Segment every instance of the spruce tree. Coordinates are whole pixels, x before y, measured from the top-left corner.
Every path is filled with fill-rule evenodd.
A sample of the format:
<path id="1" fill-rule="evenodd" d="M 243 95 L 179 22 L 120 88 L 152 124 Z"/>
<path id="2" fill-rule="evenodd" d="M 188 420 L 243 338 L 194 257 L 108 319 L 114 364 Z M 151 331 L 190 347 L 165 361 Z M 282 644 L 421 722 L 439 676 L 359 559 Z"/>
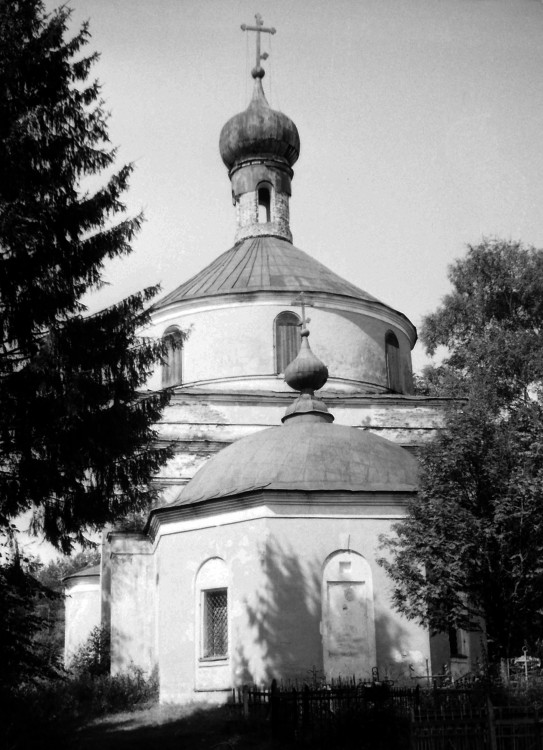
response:
<path id="1" fill-rule="evenodd" d="M 150 480 L 170 454 L 167 447 L 158 447 L 154 427 L 167 401 L 168 393 L 138 393 L 162 353 L 162 344 L 139 338 L 137 333 L 148 321 L 147 307 L 157 288 L 150 288 L 94 315 L 88 315 L 82 297 L 100 286 L 104 261 L 131 253 L 130 243 L 141 224 L 142 216 L 126 218 L 122 200 L 133 166 L 120 167 L 95 193 L 84 190 L 88 179 L 114 169 L 115 151 L 108 139 L 107 119 L 98 83 L 89 77 L 98 54 L 83 54 L 90 35 L 86 24 L 70 39 L 68 29 L 70 12 L 65 6 L 47 15 L 42 0 L 0 0 L 0 277 L 0 323 L 2 339 L 0 361 L 0 527 L 8 528 L 11 519 L 32 510 L 34 530 L 66 553 L 87 534 L 131 511 L 146 507 L 154 495 Z"/>

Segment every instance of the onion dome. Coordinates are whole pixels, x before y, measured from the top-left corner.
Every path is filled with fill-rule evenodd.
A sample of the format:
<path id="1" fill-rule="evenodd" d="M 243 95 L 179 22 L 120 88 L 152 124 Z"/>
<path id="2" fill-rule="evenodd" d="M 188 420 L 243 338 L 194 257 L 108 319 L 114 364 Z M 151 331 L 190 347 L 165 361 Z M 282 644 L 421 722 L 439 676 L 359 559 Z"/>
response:
<path id="1" fill-rule="evenodd" d="M 252 100 L 246 110 L 233 116 L 222 128 L 219 147 L 222 159 L 229 170 L 248 160 L 262 157 L 286 163 L 290 168 L 297 161 L 300 151 L 300 138 L 295 124 L 288 116 L 271 108 L 266 99 L 262 86 L 261 77 L 252 72 L 255 82 Z"/>
<path id="2" fill-rule="evenodd" d="M 328 371 L 326 366 L 315 356 L 308 343 L 309 331 L 305 328 L 301 333 L 302 340 L 299 352 L 296 357 L 286 368 L 284 376 L 285 380 L 290 387 L 301 392 L 313 392 L 323 387 L 328 378 Z"/>
<path id="3" fill-rule="evenodd" d="M 305 327 L 301 332 L 302 342 L 297 356 L 285 369 L 284 379 L 291 388 L 300 391 L 300 395 L 293 404 L 289 406 L 282 420 L 283 424 L 294 417 L 300 418 L 303 414 L 306 418 L 305 421 L 323 421 L 330 422 L 334 419 L 323 402 L 315 397 L 314 392 L 324 386 L 328 378 L 328 369 L 321 360 L 317 358 L 310 348 L 308 340 L 309 332 Z"/>

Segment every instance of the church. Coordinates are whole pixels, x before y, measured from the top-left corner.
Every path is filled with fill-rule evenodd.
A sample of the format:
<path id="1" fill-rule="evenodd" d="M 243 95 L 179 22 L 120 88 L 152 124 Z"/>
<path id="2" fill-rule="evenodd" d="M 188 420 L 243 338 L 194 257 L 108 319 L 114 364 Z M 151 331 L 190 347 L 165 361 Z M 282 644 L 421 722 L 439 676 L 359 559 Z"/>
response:
<path id="1" fill-rule="evenodd" d="M 220 133 L 220 153 L 230 180 L 236 227 L 233 247 L 154 305 L 151 325 L 144 335 L 166 339 L 169 356 L 147 384 L 149 389 L 173 387 L 173 396 L 158 427 L 160 440 L 175 446 L 175 455 L 157 478 L 162 498 L 140 533 L 111 530 L 104 538 L 101 565 L 81 571 L 66 579 L 66 662 L 96 624 L 111 632 L 111 672 L 119 674 L 134 664 L 147 672 L 158 671 L 161 701 L 226 700 L 233 686 L 305 678 L 314 668 L 328 679 L 341 676 L 369 680 L 377 668 L 380 676 L 405 684 L 441 672 L 445 663 L 454 675 L 470 671 L 477 655 L 475 639 L 464 633 L 432 637 L 423 627 L 400 616 L 391 606 L 390 584 L 378 563 L 380 534 L 390 534 L 417 493 L 417 449 L 441 427 L 443 400 L 413 395 L 411 355 L 417 332 L 407 317 L 341 277 L 293 244 L 288 212 L 295 166 L 300 153 L 300 137 L 294 121 L 269 106 L 264 90 L 260 34 L 273 32 L 256 16 L 256 25 L 241 27 L 257 35 L 252 97 L 246 109 L 227 120 Z"/>

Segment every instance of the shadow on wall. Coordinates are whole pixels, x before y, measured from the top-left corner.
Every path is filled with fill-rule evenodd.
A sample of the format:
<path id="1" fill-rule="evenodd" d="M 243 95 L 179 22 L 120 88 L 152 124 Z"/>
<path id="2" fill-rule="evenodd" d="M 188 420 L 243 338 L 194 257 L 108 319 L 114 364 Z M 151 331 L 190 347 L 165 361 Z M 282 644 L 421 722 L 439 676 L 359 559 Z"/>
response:
<path id="1" fill-rule="evenodd" d="M 110 671 L 112 676 L 118 675 L 127 674 L 136 669 L 141 669 L 146 677 L 150 676 L 152 669 L 157 667 L 153 664 L 143 664 L 135 660 L 132 656 L 135 650 L 133 634 L 120 629 L 118 626 L 110 629 Z M 145 661 L 142 658 L 141 662 Z"/>
<path id="2" fill-rule="evenodd" d="M 270 684 L 273 679 L 286 682 L 293 680 L 310 683 L 323 678 L 323 655 L 321 590 L 324 560 L 308 559 L 299 555 L 291 548 L 272 539 L 264 545 L 261 554 L 261 563 L 264 574 L 264 583 L 253 600 L 244 602 L 247 629 L 242 629 L 236 640 L 236 684 Z M 410 632 L 392 615 L 377 613 L 375 621 L 377 656 L 376 662 L 380 679 L 391 679 L 397 684 L 417 685 L 414 675 L 424 675 L 426 671 L 419 652 L 410 649 Z M 355 674 L 356 679 L 372 680 L 371 668 L 367 674 Z M 416 671 L 409 669 L 412 663 Z M 353 674 L 345 674 L 349 679 Z"/>
<path id="3" fill-rule="evenodd" d="M 384 613 L 379 613 L 375 617 L 376 640 L 378 659 L 378 671 L 380 680 L 391 680 L 397 685 L 413 687 L 423 682 L 421 678 L 426 675 L 426 661 L 420 652 L 412 648 L 410 641 L 410 634 L 400 621 L 400 616 L 396 619 Z"/>
<path id="4" fill-rule="evenodd" d="M 308 679 L 311 669 L 322 670 L 322 645 L 320 632 L 321 610 L 321 564 L 316 560 L 303 559 L 290 548 L 283 546 L 274 540 L 270 540 L 263 546 L 260 556 L 264 582 L 254 600 L 244 602 L 250 636 L 246 638 L 239 638 L 236 657 L 237 666 L 236 675 L 238 684 L 252 683 L 269 684 L 274 678 L 279 680 Z"/>

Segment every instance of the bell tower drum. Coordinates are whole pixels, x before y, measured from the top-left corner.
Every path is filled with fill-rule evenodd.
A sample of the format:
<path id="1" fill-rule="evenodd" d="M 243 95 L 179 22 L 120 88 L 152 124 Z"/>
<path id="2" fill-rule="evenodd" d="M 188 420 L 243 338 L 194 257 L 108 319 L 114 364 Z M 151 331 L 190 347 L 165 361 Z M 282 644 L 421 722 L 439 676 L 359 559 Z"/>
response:
<path id="1" fill-rule="evenodd" d="M 272 109 L 266 99 L 262 85 L 262 79 L 266 73 L 259 62 L 268 56 L 260 51 L 260 37 L 262 33 L 274 34 L 276 29 L 264 27 L 261 17 L 257 13 L 255 26 L 241 25 L 242 31 L 256 31 L 256 64 L 251 73 L 254 80 L 253 96 L 247 109 L 231 118 L 223 127 L 220 137 L 220 150 L 223 161 L 228 168 L 232 187 L 233 202 L 236 208 L 236 243 L 248 237 L 276 236 L 292 242 L 289 221 L 289 200 L 291 193 L 292 167 L 298 158 L 300 150 L 300 141 L 298 131 L 292 120 L 282 113 Z"/>

